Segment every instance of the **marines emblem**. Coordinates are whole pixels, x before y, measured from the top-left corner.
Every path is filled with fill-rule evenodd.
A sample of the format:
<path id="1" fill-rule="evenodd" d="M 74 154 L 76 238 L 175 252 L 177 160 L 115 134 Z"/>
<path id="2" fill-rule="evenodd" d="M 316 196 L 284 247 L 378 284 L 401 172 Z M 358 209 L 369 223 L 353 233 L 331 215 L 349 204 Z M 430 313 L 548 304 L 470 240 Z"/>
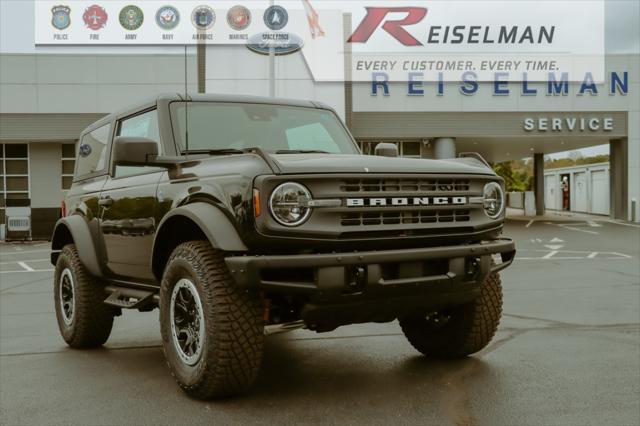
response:
<path id="1" fill-rule="evenodd" d="M 71 22 L 70 19 L 70 14 L 71 10 L 69 6 L 58 5 L 60 6 L 55 6 L 51 9 L 52 13 L 52 20 L 51 22 L 54 27 L 59 30 L 63 30 L 69 27 Z"/>
<path id="2" fill-rule="evenodd" d="M 195 8 L 192 13 L 192 22 L 195 27 L 200 30 L 208 30 L 214 25 L 215 21 L 215 14 L 214 10 L 210 6 L 202 5 Z"/>
<path id="3" fill-rule="evenodd" d="M 170 30 L 174 28 L 178 25 L 180 18 L 179 11 L 175 7 L 171 6 L 164 6 L 157 10 L 156 17 L 156 22 L 159 27 L 165 30 Z"/>
<path id="4" fill-rule="evenodd" d="M 97 5 L 92 5 L 86 9 L 83 15 L 83 19 L 86 26 L 90 29 L 95 31 L 99 30 L 105 26 L 108 19 L 108 15 L 104 8 Z"/>
<path id="5" fill-rule="evenodd" d="M 250 25 L 251 21 L 251 15 L 250 10 L 243 6 L 238 5 L 233 7 L 228 11 L 227 16 L 227 21 L 229 26 L 233 29 L 238 31 L 246 29 Z"/>
<path id="6" fill-rule="evenodd" d="M 130 31 L 134 31 L 138 29 L 142 26 L 144 20 L 144 16 L 143 12 L 139 7 L 132 5 L 128 5 L 123 8 L 120 12 L 119 17 L 119 21 L 123 28 Z"/>

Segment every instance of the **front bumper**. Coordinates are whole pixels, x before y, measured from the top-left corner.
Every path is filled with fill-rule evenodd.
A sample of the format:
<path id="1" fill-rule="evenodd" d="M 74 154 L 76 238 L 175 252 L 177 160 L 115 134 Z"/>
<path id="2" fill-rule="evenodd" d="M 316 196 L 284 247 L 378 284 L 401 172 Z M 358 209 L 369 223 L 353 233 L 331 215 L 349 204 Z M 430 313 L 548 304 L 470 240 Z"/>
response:
<path id="1" fill-rule="evenodd" d="M 241 287 L 290 292 L 324 294 L 341 293 L 350 286 L 361 287 L 379 286 L 387 287 L 444 284 L 454 284 L 466 281 L 478 281 L 490 273 L 504 269 L 511 264 L 515 255 L 515 245 L 511 239 L 497 239 L 490 241 L 465 245 L 396 250 L 369 251 L 325 254 L 307 254 L 263 256 L 235 256 L 226 258 L 226 263 L 236 284 Z M 281 279 L 268 278 L 279 275 L 265 273 L 269 271 L 283 272 L 287 270 L 312 270 L 313 280 Z M 424 274 L 416 271 L 423 270 L 417 265 L 426 262 L 443 260 L 447 262 L 446 272 L 441 267 L 439 273 Z M 383 265 L 399 265 L 397 277 L 390 278 L 384 272 Z M 492 260 L 492 255 L 500 254 L 501 263 L 495 264 Z"/>
<path id="2" fill-rule="evenodd" d="M 369 322 L 386 322 L 417 312 L 428 312 L 470 302 L 479 295 L 481 284 L 490 273 L 500 271 L 511 264 L 515 256 L 515 245 L 510 239 L 497 239 L 480 243 L 428 248 L 320 254 L 227 257 L 226 263 L 236 284 L 240 287 L 301 297 L 304 301 L 300 315 L 309 328 L 318 331 L 329 331 L 341 325 Z"/>

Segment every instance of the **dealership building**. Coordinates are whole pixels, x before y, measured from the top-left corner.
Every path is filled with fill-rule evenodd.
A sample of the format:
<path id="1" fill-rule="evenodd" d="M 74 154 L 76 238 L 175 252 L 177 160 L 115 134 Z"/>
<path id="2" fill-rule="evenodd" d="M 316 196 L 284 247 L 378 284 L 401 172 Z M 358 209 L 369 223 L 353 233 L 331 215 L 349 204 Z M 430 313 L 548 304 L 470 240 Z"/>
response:
<path id="1" fill-rule="evenodd" d="M 552 80 L 532 83 L 493 81 L 472 84 L 461 82 L 438 85 L 409 75 L 406 82 L 386 82 L 384 73 L 372 72 L 370 82 L 315 82 L 301 52 L 271 58 L 241 46 L 210 46 L 201 50 L 194 46 L 188 49 L 186 60 L 188 90 L 193 91 L 314 99 L 332 106 L 343 119 L 366 154 L 373 153 L 373 147 L 380 142 L 396 142 L 401 156 L 420 158 L 451 158 L 461 152 L 477 151 L 492 163 L 528 157 L 534 157 L 536 205 L 539 215 L 545 211 L 545 186 L 556 185 L 551 174 L 544 175 L 544 155 L 605 144 L 610 146 L 610 163 L 603 174 L 590 174 L 582 183 L 608 189 L 609 199 L 605 207 L 580 204 L 579 210 L 603 213 L 617 219 L 640 221 L 640 54 L 608 54 L 605 58 L 605 82 L 593 85 L 585 74 L 585 80 L 558 85 Z M 83 128 L 106 114 L 163 92 L 183 92 L 185 85 L 185 57 L 181 48 L 104 48 L 97 52 L 82 48 L 35 48 L 30 51 L 0 52 L 0 225 L 5 223 L 6 205 L 12 205 L 16 199 L 27 199 L 31 214 L 31 231 L 34 238 L 48 238 L 59 213 L 60 202 L 72 180 L 77 139 Z M 21 36 L 34 38 L 28 27 Z"/>

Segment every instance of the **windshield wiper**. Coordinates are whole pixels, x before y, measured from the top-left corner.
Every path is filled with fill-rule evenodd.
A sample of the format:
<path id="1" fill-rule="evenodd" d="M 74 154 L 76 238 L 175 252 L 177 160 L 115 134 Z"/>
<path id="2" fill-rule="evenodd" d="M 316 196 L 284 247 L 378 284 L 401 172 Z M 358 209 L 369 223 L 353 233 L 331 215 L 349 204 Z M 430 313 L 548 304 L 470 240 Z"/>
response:
<path id="1" fill-rule="evenodd" d="M 283 150 L 279 150 L 275 151 L 275 154 L 294 154 L 313 153 L 318 153 L 329 154 L 329 152 L 321 150 L 305 150 L 289 149 L 285 149 Z"/>
<path id="2" fill-rule="evenodd" d="M 230 148 L 224 148 L 220 149 L 194 149 L 182 151 L 182 154 L 194 154 L 215 155 L 220 155 L 239 154 L 243 154 L 248 152 L 247 150 Z"/>

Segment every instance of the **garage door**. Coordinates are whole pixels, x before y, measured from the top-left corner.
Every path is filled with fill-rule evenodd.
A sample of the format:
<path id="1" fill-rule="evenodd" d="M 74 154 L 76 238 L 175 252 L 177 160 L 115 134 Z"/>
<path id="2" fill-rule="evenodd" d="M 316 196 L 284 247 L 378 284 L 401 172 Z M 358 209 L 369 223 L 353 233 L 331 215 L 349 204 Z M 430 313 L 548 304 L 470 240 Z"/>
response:
<path id="1" fill-rule="evenodd" d="M 608 215 L 610 211 L 609 208 L 609 186 L 608 171 L 604 170 L 599 171 L 593 171 L 591 174 L 591 186 L 592 190 L 591 205 L 592 203 L 591 210 L 592 213 Z"/>
<path id="2" fill-rule="evenodd" d="M 587 212 L 588 203 L 587 202 L 587 181 L 585 172 L 574 173 L 574 179 L 573 192 L 572 197 L 574 201 L 574 205 L 573 210 L 579 212 Z"/>
<path id="3" fill-rule="evenodd" d="M 557 188 L 556 181 L 556 175 L 549 175 L 545 177 L 545 208 L 552 209 L 559 209 L 558 202 Z"/>

